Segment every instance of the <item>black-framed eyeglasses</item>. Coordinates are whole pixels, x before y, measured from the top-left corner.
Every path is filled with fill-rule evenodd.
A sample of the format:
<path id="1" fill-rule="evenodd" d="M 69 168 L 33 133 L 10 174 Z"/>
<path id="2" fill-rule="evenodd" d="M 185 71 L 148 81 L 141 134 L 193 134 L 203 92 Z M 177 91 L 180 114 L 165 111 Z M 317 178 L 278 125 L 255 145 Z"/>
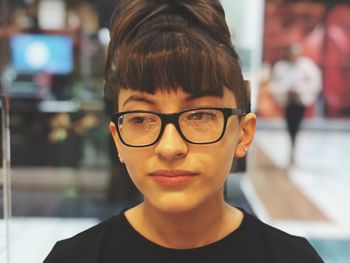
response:
<path id="1" fill-rule="evenodd" d="M 201 107 L 186 110 L 170 114 L 165 114 L 149 111 L 138 110 L 121 112 L 117 113 L 112 116 L 112 121 L 115 125 L 120 139 L 125 146 L 136 147 L 144 147 L 156 144 L 162 136 L 164 130 L 167 124 L 173 123 L 181 137 L 188 143 L 197 144 L 209 144 L 217 142 L 223 138 L 226 129 L 228 118 L 233 115 L 240 116 L 247 114 L 241 109 L 229 108 Z"/>

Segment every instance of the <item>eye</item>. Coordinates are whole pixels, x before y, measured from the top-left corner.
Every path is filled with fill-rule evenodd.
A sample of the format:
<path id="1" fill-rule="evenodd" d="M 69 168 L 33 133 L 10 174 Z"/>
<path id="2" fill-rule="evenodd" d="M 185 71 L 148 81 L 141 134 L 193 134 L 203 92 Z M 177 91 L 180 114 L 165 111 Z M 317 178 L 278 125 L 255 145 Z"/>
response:
<path id="1" fill-rule="evenodd" d="M 136 125 L 150 125 L 155 124 L 159 122 L 157 116 L 150 114 L 130 114 L 130 116 L 127 116 L 128 122 L 129 124 Z"/>
<path id="2" fill-rule="evenodd" d="M 143 117 L 132 117 L 134 118 L 130 119 L 130 122 L 137 124 L 141 124 L 145 122 L 145 118 Z"/>
<path id="3" fill-rule="evenodd" d="M 192 113 L 189 117 L 191 119 L 196 120 L 200 120 L 204 117 L 204 113 L 200 112 L 194 112 L 196 113 Z"/>
<path id="4" fill-rule="evenodd" d="M 191 113 L 188 117 L 189 120 L 209 120 L 214 118 L 215 116 L 215 115 L 209 112 L 204 112 L 200 111 L 202 112 L 191 112 Z"/>

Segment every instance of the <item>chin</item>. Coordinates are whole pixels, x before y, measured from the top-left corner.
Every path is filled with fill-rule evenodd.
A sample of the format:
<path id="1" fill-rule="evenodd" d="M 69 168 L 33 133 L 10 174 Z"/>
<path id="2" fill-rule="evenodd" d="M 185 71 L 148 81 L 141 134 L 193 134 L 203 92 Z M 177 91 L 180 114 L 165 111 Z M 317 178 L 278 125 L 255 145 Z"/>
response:
<path id="1" fill-rule="evenodd" d="M 152 206 L 156 208 L 156 209 L 165 213 L 176 214 L 181 214 L 190 212 L 194 210 L 199 206 L 200 202 L 197 202 L 200 200 L 194 200 L 194 198 L 192 197 L 188 197 L 187 195 L 179 194 L 166 194 L 168 195 L 164 195 L 156 200 L 152 200 L 156 202 L 151 202 Z"/>

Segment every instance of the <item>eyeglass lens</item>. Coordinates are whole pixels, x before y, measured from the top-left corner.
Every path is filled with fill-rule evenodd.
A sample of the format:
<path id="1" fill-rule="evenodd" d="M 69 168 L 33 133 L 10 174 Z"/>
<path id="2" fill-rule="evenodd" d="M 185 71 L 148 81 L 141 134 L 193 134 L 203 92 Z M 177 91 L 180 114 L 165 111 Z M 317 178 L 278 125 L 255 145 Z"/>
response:
<path id="1" fill-rule="evenodd" d="M 178 120 L 180 129 L 184 137 L 189 141 L 195 143 L 209 143 L 217 140 L 222 134 L 224 127 L 224 116 L 221 111 L 210 109 L 202 109 L 198 110 L 194 110 L 185 112 L 180 115 Z M 161 117 L 152 113 L 137 112 L 135 113 L 127 113 L 118 118 L 118 128 L 121 136 L 125 143 L 134 146 L 140 146 L 152 144 L 159 136 L 162 125 Z"/>

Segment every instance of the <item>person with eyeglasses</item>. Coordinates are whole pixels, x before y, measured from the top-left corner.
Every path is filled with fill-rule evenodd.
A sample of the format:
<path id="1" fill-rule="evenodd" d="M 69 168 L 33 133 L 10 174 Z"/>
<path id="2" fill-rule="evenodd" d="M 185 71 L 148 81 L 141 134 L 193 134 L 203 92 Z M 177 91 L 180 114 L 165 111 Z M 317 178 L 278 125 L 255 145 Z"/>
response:
<path id="1" fill-rule="evenodd" d="M 223 193 L 225 181 L 229 173 L 233 159 L 245 156 L 253 140 L 256 126 L 256 117 L 249 109 L 249 96 L 243 79 L 238 56 L 232 44 L 223 9 L 219 0 L 121 0 L 117 4 L 111 26 L 111 41 L 108 49 L 105 74 L 105 93 L 115 99 L 115 112 L 109 126 L 121 162 L 125 163 L 130 177 L 143 196 L 143 201 L 135 207 L 127 208 L 117 215 L 71 238 L 57 242 L 53 249 L 44 262 L 48 263 L 77 262 L 91 263 L 100 262 L 150 262 L 154 263 L 205 262 L 279 262 L 303 262 L 314 263 L 323 261 L 305 238 L 293 236 L 265 224 L 242 209 L 231 206 L 225 202 Z"/>

